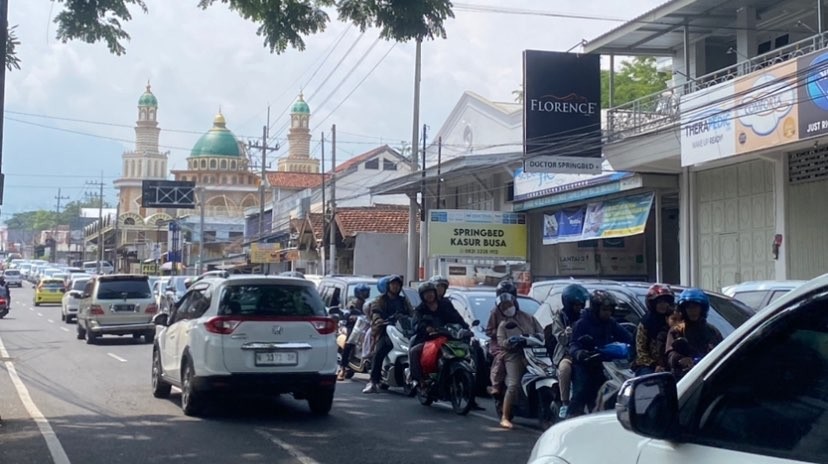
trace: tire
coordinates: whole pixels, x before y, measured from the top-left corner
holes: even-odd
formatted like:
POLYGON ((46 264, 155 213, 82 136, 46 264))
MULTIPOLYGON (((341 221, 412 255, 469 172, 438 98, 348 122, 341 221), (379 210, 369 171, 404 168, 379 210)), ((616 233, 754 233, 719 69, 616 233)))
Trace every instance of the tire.
POLYGON ((193 380, 195 376, 194 369, 191 362, 187 359, 182 369, 181 402, 182 411, 188 416, 196 416, 200 414, 202 409, 201 400, 201 394, 194 390, 193 385, 193 380))
POLYGON ((144 342, 148 344, 152 344, 154 341, 155 335, 155 331, 148 331, 143 334, 144 340, 144 342))
POLYGON ((415 391, 417 398, 421 405, 426 406, 432 406, 434 399, 427 393, 430 393, 420 386, 415 391))
POLYGON ((66 316, 64 312, 62 311, 60 316, 60 320, 65 322, 66 320, 66 316))
POLYGON ((85 338, 86 334, 86 330, 82 328, 80 324, 78 322, 77 327, 77 338, 78 340, 82 340, 85 338))
POLYGON ((310 410, 314 415, 323 416, 328 415, 332 408, 334 396, 334 389, 328 390, 319 390, 308 395, 307 399, 310 410))
POLYGON ((155 398, 167 398, 170 396, 171 388, 170 384, 163 380, 162 373, 161 357, 158 350, 154 350, 153 354, 152 375, 151 381, 152 383, 152 393, 155 398))
POLYGON ((537 409, 536 413, 538 421, 538 425, 541 430, 545 430, 556 422, 557 420, 558 409, 554 403, 553 395, 550 388, 546 387, 537 390, 537 409))
POLYGON ((85 333, 85 339, 87 344, 89 345, 93 345, 97 343, 98 335, 94 334, 92 331, 86 330, 85 333))
POLYGON ((463 369, 458 369, 451 376, 449 387, 449 394, 454 412, 459 415, 467 415, 472 408, 474 396, 474 380, 471 373, 463 369))
POLYGON ((34 302, 34 306, 38 307, 39 306, 42 304, 36 301, 34 302))
POLYGON ((480 346, 476 346, 474 350, 475 386, 475 394, 482 397, 488 396, 487 388, 489 385, 489 379, 490 375, 489 371, 482 348, 480 346))

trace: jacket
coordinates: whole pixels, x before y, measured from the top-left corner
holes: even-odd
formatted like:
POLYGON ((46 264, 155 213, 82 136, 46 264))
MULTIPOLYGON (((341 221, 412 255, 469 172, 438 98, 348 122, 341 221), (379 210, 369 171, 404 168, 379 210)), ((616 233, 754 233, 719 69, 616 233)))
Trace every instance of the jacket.
POLYGON ((665 351, 666 345, 665 340, 670 327, 666 327, 662 330, 656 333, 650 334, 644 324, 640 323, 636 331, 635 348, 636 346, 636 357, 631 366, 634 369, 645 367, 661 367, 666 369, 667 365, 667 359, 665 351))
POLYGON ((571 319, 567 314, 563 307, 552 309, 552 323, 547 326, 544 330, 544 337, 546 342, 546 346, 554 366, 558 366, 560 362, 569 352, 569 347, 572 339, 572 335, 567 333, 567 327, 572 328, 578 319, 571 319))
POLYGON ((429 336, 427 328, 431 327, 436 329, 444 327, 449 324, 458 324, 467 330, 469 326, 449 301, 444 299, 436 301, 438 306, 436 311, 431 311, 425 302, 421 302, 414 311, 414 329, 415 333, 410 342, 410 347, 425 342, 429 336))
POLYGON ((501 349, 505 350, 505 356, 507 360, 514 359, 523 359, 523 354, 522 349, 509 343, 509 338, 513 336, 541 334, 543 330, 539 323, 533 316, 521 311, 516 311, 515 315, 511 317, 503 316, 503 319, 498 326, 497 337, 500 342, 501 349), (509 330, 506 326, 512 321, 516 323, 517 327, 509 330))
POLYGON ((374 337, 379 337, 385 334, 383 329, 385 321, 394 316, 400 314, 407 316, 413 316, 413 309, 409 301, 400 293, 397 298, 392 299, 386 294, 381 295, 371 303, 369 310, 369 315, 372 322, 372 333, 374 337))
POLYGON ((598 348, 614 342, 620 342, 629 344, 633 343, 632 337, 627 330, 622 327, 616 320, 611 318, 605 321, 601 320, 590 311, 584 311, 575 325, 570 346, 570 353, 576 362, 579 362, 579 358, 587 352, 593 352, 598 348), (594 342, 590 344, 585 344, 579 339, 587 335, 591 336, 594 342))
POLYGON ((719 344, 723 338, 720 332, 713 326, 703 319, 697 322, 685 321, 672 328, 669 332, 666 341, 667 365, 679 378, 687 371, 679 365, 679 361, 683 358, 687 357, 692 358, 699 358, 704 356, 719 344), (676 344, 675 341, 680 338, 686 339, 688 343, 676 344))

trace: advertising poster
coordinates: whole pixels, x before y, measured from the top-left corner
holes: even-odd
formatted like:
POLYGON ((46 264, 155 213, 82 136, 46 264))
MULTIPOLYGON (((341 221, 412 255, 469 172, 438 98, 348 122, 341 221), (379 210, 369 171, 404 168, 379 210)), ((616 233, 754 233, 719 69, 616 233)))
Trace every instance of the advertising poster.
POLYGON ((280 263, 280 256, 281 246, 277 243, 251 243, 250 248, 250 262, 254 264, 261 264, 280 263))
POLYGON ((646 193, 602 202, 590 203, 586 209, 582 239, 617 237, 636 235, 644 232, 654 196, 652 192, 646 193))
POLYGON ((733 109, 734 86, 729 82, 686 95, 681 98, 681 157, 682 166, 689 166, 734 155, 736 140, 733 117, 733 109))
POLYGON ((797 61, 793 60, 741 78, 733 84, 737 96, 735 109, 736 153, 741 154, 794 142, 799 139, 799 124, 796 106, 797 96, 797 61))
POLYGON ((822 52, 804 57, 798 59, 798 67, 800 78, 805 81, 798 87, 799 99, 798 109, 800 138, 804 139, 823 135, 828 133, 828 52, 822 52))
POLYGON ((583 222, 586 210, 585 206, 581 208, 562 210, 550 215, 544 215, 544 223, 543 244, 545 245, 564 242, 579 241, 581 238, 583 227, 583 222))
POLYGON ((429 214, 429 257, 463 257, 527 259, 527 238, 526 219, 524 214, 473 210, 431 210, 429 214))

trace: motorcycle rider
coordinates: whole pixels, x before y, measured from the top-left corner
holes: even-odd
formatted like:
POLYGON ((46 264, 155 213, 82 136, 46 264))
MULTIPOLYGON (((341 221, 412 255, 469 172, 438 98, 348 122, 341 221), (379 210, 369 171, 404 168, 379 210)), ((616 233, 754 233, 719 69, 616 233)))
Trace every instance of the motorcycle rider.
MULTIPOLYGON (((488 390, 489 394, 493 396, 498 396, 503 393, 502 386, 504 382, 506 374, 504 359, 502 351, 497 341, 497 331, 500 323, 507 316, 498 308, 497 299, 495 307, 491 312, 486 328, 486 335, 490 337, 489 348, 492 359, 490 370, 490 378, 491 386, 488 390)), ((517 299, 517 289, 509 279, 504 279, 496 286, 496 298, 507 293, 513 295, 512 304, 515 311, 519 311, 519 307, 517 299)))
POLYGON ((684 320, 669 331, 666 342, 667 360, 667 365, 678 380, 693 367, 698 359, 704 356, 722 341, 722 335, 716 328, 707 322, 707 317, 709 310, 709 300, 707 296, 702 290, 695 288, 690 288, 685 290, 679 295, 678 308, 684 320))
POLYGON ((500 351, 504 361, 506 374, 505 376, 506 390, 503 402, 502 415, 500 423, 501 427, 508 429, 514 428, 511 422, 513 404, 517 401, 519 393, 520 383, 526 368, 526 361, 524 356, 521 335, 530 334, 540 334, 543 330, 533 316, 517 310, 515 305, 516 299, 512 294, 507 292, 502 294, 496 298, 497 310, 501 312, 504 316, 498 325, 497 334, 497 340, 501 347, 500 351), (516 325, 512 328, 508 327, 512 321, 516 325))
POLYGON ((437 333, 439 329, 449 324, 459 324, 465 329, 470 328, 453 306, 447 299, 439 299, 437 287, 430 281, 419 284, 418 291, 421 302, 414 311, 414 323, 415 335, 410 339, 409 359, 410 371, 415 387, 423 382, 422 368, 420 361, 424 346, 429 337, 437 333))
POLYGON ((445 295, 450 285, 448 279, 441 275, 434 275, 429 281, 434 284, 437 290, 437 296, 438 300, 442 300, 447 299, 445 295))
MULTIPOLYGON (((364 305, 370 296, 370 287, 363 283, 359 283, 354 290, 354 299, 349 303, 348 308, 349 312, 347 324, 347 337, 350 337, 352 331, 359 315, 364 315, 364 305)), ((346 343, 343 349, 340 368, 337 374, 337 381, 344 381, 346 377, 346 372, 348 368, 348 363, 355 345, 351 343, 346 343)))
POLYGON ((580 318, 575 325, 570 346, 570 354, 574 360, 573 396, 568 411, 568 417, 572 417, 582 415, 586 406, 590 411, 594 409, 596 396, 605 379, 599 348, 614 342, 622 342, 631 345, 633 341, 631 335, 612 316, 618 302, 613 294, 604 290, 594 290, 590 297, 590 302, 588 310, 583 312, 580 318))
POLYGON ((3 275, 0 275, 0 286, 4 289, 7 301, 7 309, 10 309, 11 304, 11 300, 10 289, 8 282, 5 279, 3 275))
POLYGON ((666 371, 665 345, 664 338, 661 334, 669 331, 668 319, 675 301, 675 296, 671 288, 667 285, 655 283, 649 288, 646 297, 646 303, 648 312, 642 319, 637 328, 635 337, 636 349, 636 358, 630 366, 637 376, 666 371))
POLYGON ((563 419, 567 417, 569 408, 572 376, 572 357, 569 350, 575 323, 580 319, 581 313, 590 297, 589 291, 580 284, 571 284, 564 288, 561 294, 562 308, 552 310, 552 323, 544 329, 544 339, 553 364, 557 368, 562 405, 559 411, 559 418, 563 419))
POLYGON ((386 325, 394 318, 399 315, 410 316, 414 313, 410 303, 402 293, 403 278, 398 275, 389 275, 387 279, 387 291, 378 297, 371 305, 370 311, 372 323, 372 330, 375 342, 369 384, 363 389, 363 393, 377 393, 382 373, 383 361, 393 348, 393 344, 386 332, 386 325))

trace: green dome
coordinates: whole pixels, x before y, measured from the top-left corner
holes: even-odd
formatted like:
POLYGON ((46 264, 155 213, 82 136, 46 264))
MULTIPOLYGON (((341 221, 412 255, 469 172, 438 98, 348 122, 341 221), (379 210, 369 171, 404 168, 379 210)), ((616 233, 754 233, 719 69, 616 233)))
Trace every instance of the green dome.
POLYGON ((302 92, 300 94, 297 101, 292 105, 291 113, 296 114, 298 113, 303 114, 310 114, 310 110, 308 104, 304 101, 302 92))
POLYGON ((226 123, 223 116, 220 112, 214 119, 214 125, 207 133, 202 136, 194 146, 191 152, 191 156, 195 157, 202 156, 214 156, 241 157, 238 141, 232 132, 226 128, 226 123))
POLYGON ((157 107, 158 103, 157 98, 152 94, 150 85, 148 83, 145 93, 140 97, 139 102, 139 106, 146 107, 157 107))

